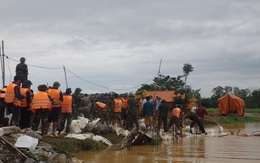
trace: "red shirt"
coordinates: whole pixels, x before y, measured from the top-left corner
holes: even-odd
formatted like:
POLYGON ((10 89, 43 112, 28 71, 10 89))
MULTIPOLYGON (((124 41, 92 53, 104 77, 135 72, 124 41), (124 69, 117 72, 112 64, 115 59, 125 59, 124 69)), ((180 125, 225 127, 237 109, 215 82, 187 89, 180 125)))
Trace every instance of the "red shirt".
POLYGON ((202 107, 199 107, 197 113, 198 117, 200 117, 204 118, 205 115, 209 115, 208 114, 204 106, 200 106, 202 107))

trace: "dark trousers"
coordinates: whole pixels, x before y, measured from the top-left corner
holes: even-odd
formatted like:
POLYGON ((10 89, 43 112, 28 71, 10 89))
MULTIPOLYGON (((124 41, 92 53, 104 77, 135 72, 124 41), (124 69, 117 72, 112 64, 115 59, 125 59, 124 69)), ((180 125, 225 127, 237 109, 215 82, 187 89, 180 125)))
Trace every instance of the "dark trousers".
POLYGON ((1 106, 0 109, 0 119, 1 121, 4 117, 5 119, 5 106, 1 106))
POLYGON ((190 125, 190 129, 193 128, 196 123, 198 125, 201 132, 204 133, 205 133, 205 130, 202 124, 199 119, 195 119, 190 125))
POLYGON ((19 106, 15 106, 15 104, 12 108, 12 114, 11 125, 16 125, 14 126, 20 127, 20 107, 19 106))
POLYGON ((64 128, 66 120, 67 120, 66 133, 69 133, 69 130, 71 125, 72 117, 72 113, 62 113, 61 123, 59 127, 58 128, 59 133, 60 132, 64 130, 64 128))
POLYGON ((121 117, 122 119, 124 124, 123 124, 124 126, 127 118, 127 109, 126 108, 122 108, 121 113, 121 117))
POLYGON ((21 107, 20 110, 21 116, 20 123, 20 127, 21 129, 30 127, 31 116, 31 112, 28 107, 21 107))
POLYGON ((172 118, 170 120, 168 127, 169 129, 174 123, 175 125, 178 129, 181 129, 181 123, 179 118, 174 116, 172 116, 172 118))
POLYGON ((163 121, 164 128, 164 132, 167 132, 168 128, 167 130, 167 115, 163 116, 161 114, 158 118, 158 128, 157 129, 159 133, 161 126, 161 125, 163 121))
POLYGON ((139 124, 137 119, 137 115, 133 114, 135 115, 128 115, 126 119, 125 125, 126 127, 125 128, 126 130, 130 130, 134 127, 133 124, 137 125, 136 126, 136 129, 139 130, 139 124))

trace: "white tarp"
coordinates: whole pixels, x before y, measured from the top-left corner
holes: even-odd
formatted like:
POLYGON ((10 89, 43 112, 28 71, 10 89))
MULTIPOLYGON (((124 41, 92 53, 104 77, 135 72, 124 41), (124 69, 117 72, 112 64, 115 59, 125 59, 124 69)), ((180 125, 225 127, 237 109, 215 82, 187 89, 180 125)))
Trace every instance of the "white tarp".
POLYGON ((38 139, 36 138, 34 138, 30 136, 24 135, 22 135, 18 137, 16 141, 15 146, 19 148, 27 148, 31 150, 35 150, 38 143, 38 139))
POLYGON ((81 140, 86 140, 84 139, 88 138, 92 139, 96 141, 102 142, 110 146, 113 144, 107 139, 103 137, 98 135, 94 135, 93 133, 87 133, 85 134, 69 134, 64 137, 69 138, 73 138, 81 140))

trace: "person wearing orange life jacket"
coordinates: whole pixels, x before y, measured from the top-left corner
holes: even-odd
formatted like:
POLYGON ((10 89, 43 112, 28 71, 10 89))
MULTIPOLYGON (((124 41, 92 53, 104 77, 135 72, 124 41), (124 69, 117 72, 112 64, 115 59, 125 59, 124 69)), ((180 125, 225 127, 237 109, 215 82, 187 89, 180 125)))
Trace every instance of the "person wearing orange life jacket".
POLYGON ((120 126, 121 126, 121 115, 122 105, 122 101, 117 93, 116 95, 115 93, 113 103, 112 102, 113 113, 113 121, 112 123, 113 125, 116 124, 120 126))
POLYGON ((54 81, 52 88, 48 90, 48 94, 51 96, 54 101, 54 105, 51 111, 50 111, 48 120, 47 125, 47 132, 49 127, 52 121, 53 124, 52 129, 52 134, 55 136, 57 136, 56 131, 59 124, 59 119, 61 115, 61 107, 63 99, 63 95, 62 91, 58 89, 60 87, 60 83, 56 81, 55 83, 54 81))
POLYGON ((180 114, 183 114, 183 110, 182 112, 181 107, 182 106, 178 105, 172 110, 172 116, 169 123, 168 128, 169 129, 174 123, 175 125, 180 132, 181 136, 182 134, 181 121, 182 121, 181 119, 182 115, 180 114))
POLYGON ((123 121, 123 125, 124 127, 126 122, 127 116, 128 102, 128 100, 126 94, 123 94, 121 98, 122 102, 122 106, 121 115, 123 121))
POLYGON ((62 110, 61 109, 62 115, 61 122, 59 127, 58 128, 59 135, 64 129, 65 123, 67 120, 66 131, 65 129, 66 134, 70 132, 69 131, 71 124, 73 114, 74 106, 74 102, 73 98, 71 94, 72 93, 71 88, 67 88, 65 94, 63 95, 62 110))
POLYGON ((7 109, 10 115, 11 112, 12 114, 11 125, 14 125, 19 126, 20 120, 20 109, 21 101, 24 97, 25 96, 21 95, 20 90, 21 79, 20 76, 15 76, 14 79, 14 81, 7 86, 6 91, 5 97, 5 101, 7 105, 7 109))
POLYGON ((107 123, 106 114, 107 111, 106 110, 107 106, 108 105, 102 102, 97 101, 97 102, 94 103, 93 107, 94 107, 93 109, 98 111, 97 117, 101 118, 100 119, 100 121, 103 125, 106 121, 107 123))
POLYGON ((47 86, 45 84, 38 86, 38 88, 39 91, 35 94, 34 95, 31 104, 31 110, 34 115, 33 116, 32 130, 37 131, 40 122, 41 120, 42 127, 41 131, 41 135, 45 135, 47 132, 46 128, 46 124, 48 119, 49 112, 54 104, 54 100, 48 95, 47 90, 47 86))
POLYGON ((5 117, 5 112, 6 104, 4 100, 5 99, 6 85, 4 88, 0 89, 0 125, 3 126, 4 126, 4 124, 3 120, 5 117))
POLYGON ((25 80, 22 84, 22 88, 20 88, 20 91, 23 96, 25 96, 25 98, 21 100, 21 105, 20 110, 21 112, 20 127, 22 129, 30 127, 31 113, 30 109, 29 109, 33 94, 33 90, 30 89, 30 88, 32 84, 30 80, 25 80))

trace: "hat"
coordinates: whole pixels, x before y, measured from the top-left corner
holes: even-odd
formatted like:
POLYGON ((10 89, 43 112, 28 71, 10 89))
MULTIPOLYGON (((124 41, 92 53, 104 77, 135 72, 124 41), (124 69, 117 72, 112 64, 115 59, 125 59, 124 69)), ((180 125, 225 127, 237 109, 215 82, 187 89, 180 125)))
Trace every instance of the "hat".
POLYGON ((28 86, 32 85, 32 84, 30 80, 26 80, 21 84, 24 86, 28 86))
POLYGON ((24 62, 26 60, 23 56, 22 58, 21 56, 20 61, 24 62))
POLYGON ((53 87, 56 88, 60 87, 60 83, 57 81, 56 80, 53 84, 53 87))
POLYGON ((67 88, 66 90, 66 94, 68 94, 72 92, 71 89, 72 88, 67 88))
POLYGON ((39 86, 39 91, 44 91, 48 90, 47 86, 44 84, 43 84, 39 86))
POLYGON ((75 93, 80 93, 82 90, 80 88, 76 88, 75 91, 75 93))

